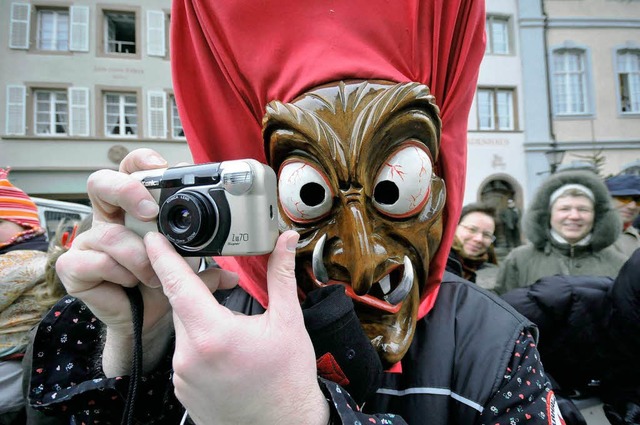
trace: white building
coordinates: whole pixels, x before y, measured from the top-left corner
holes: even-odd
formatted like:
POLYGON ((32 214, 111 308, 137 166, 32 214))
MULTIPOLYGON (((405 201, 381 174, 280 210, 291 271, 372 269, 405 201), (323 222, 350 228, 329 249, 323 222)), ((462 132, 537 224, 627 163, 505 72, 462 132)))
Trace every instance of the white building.
POLYGON ((171 0, 126 1, 114 0, 104 4, 86 0, 72 2, 46 1, 18 2, 0 1, 0 167, 12 167, 11 180, 30 195, 61 199, 86 199, 86 179, 92 171, 104 168, 117 169, 119 162, 126 153, 139 147, 151 147, 173 161, 190 161, 190 155, 186 145, 171 88, 168 34, 171 0))
MULTIPOLYGON (((507 199, 513 199, 522 210, 527 200, 526 182, 527 178, 524 151, 525 136, 523 131, 525 127, 522 95, 523 89, 518 26, 518 12, 516 0, 487 0, 486 7, 487 18, 486 25, 487 45, 478 80, 478 87, 469 118, 468 133, 468 157, 466 187, 464 203, 483 201, 492 205, 499 211, 507 206, 507 199)), ((496 231, 498 246, 502 243, 502 230, 499 222, 496 231)))

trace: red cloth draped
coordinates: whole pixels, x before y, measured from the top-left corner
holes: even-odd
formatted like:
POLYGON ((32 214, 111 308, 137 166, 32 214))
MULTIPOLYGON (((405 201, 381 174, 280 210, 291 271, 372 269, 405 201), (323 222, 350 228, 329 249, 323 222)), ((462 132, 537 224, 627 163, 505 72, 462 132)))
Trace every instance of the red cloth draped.
MULTIPOLYGON (((420 312, 421 318, 431 308, 444 268, 463 199, 466 162, 467 118, 475 91, 479 66, 484 53, 484 0, 384 0, 316 1, 248 0, 228 1, 196 0, 173 0, 171 20, 171 54, 174 88, 183 125, 195 163, 252 157, 265 163, 261 124, 267 103, 275 99, 286 102, 309 89, 324 83, 346 79, 381 79, 398 82, 416 81, 429 86, 441 110, 443 128, 438 168, 447 185, 443 240, 429 271, 429 290, 424 294, 420 312)), ((241 285, 263 304, 267 305, 266 282, 266 257, 216 258, 221 267, 239 272, 241 285)))

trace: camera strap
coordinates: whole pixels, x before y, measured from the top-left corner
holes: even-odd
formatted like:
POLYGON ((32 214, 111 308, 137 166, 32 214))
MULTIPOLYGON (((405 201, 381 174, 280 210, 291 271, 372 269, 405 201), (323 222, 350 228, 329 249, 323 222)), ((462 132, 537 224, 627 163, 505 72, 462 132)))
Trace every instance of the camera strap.
POLYGON ((121 424, 124 425, 130 425, 134 423, 134 417, 136 401, 138 394, 138 387, 140 380, 140 376, 142 369, 142 332, 144 305, 141 293, 138 286, 131 288, 124 288, 130 303, 131 308, 134 334, 134 341, 131 371, 128 394, 126 401, 121 424))

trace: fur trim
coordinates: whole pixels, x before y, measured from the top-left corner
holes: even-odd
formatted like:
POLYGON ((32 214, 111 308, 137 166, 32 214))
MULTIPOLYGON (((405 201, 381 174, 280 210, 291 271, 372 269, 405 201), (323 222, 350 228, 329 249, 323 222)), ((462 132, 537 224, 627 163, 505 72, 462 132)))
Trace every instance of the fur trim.
POLYGON ((552 193, 562 186, 570 184, 578 184, 588 187, 593 193, 595 198, 594 207, 595 211, 594 226, 592 232, 591 247, 593 251, 599 251, 613 244, 622 231, 622 224, 619 215, 613 206, 607 187, 601 179, 592 172, 584 171, 565 171, 550 176, 538 189, 524 217, 524 227, 525 233, 530 242, 539 250, 543 250, 549 241, 550 215, 549 199, 552 193))

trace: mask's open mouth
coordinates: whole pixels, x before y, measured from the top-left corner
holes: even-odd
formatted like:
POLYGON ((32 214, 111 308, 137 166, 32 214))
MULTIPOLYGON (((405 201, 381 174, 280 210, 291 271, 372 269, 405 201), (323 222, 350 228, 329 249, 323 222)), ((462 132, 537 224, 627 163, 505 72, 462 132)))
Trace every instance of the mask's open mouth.
POLYGON ((376 282, 372 286, 366 295, 357 295, 350 284, 344 282, 330 279, 326 268, 323 261, 323 254, 326 235, 323 235, 314 248, 312 260, 312 267, 308 272, 316 286, 320 287, 335 284, 340 284, 344 286, 346 294, 357 302, 394 314, 400 311, 403 302, 409 294, 414 284, 414 269, 411 261, 406 255, 402 265, 398 265, 390 270, 376 282))

